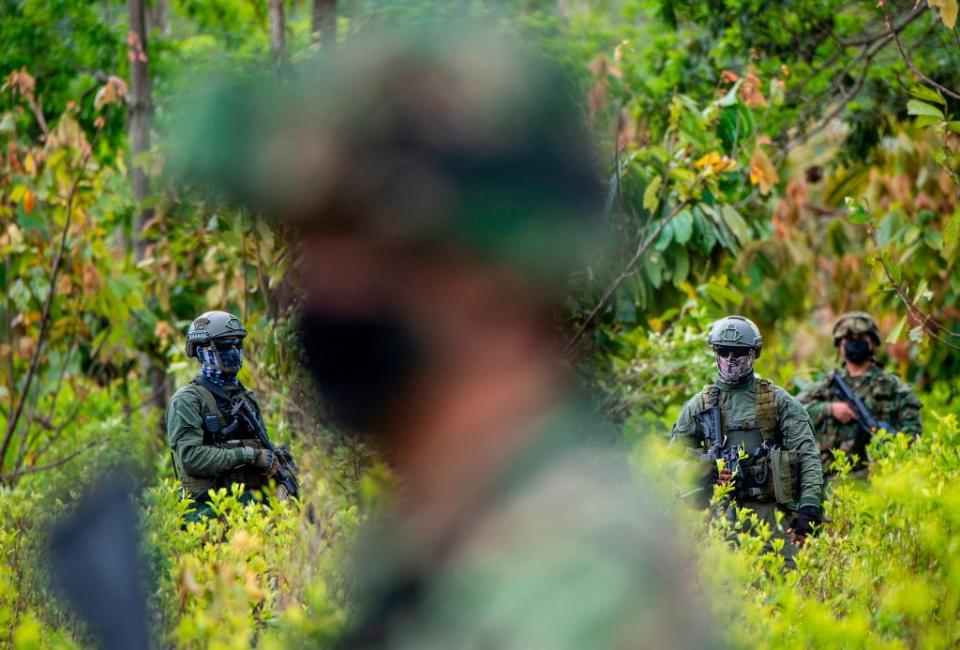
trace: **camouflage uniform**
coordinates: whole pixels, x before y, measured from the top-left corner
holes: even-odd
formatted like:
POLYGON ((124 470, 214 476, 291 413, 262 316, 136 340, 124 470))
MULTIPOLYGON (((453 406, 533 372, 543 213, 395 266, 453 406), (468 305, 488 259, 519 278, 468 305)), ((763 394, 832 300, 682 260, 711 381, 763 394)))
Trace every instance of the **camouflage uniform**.
MULTIPOLYGON (((710 447, 700 423, 695 415, 716 404, 720 407, 724 449, 741 446, 746 453, 752 455, 765 444, 788 452, 791 464, 782 480, 792 483, 789 498, 778 498, 771 468, 773 461, 748 466, 737 480, 750 484, 753 488, 740 496, 738 505, 749 507, 768 523, 775 536, 784 539, 784 553, 789 562, 797 548, 776 522, 777 508, 787 515, 797 512, 802 508, 819 510, 823 478, 809 416, 798 401, 781 388, 768 381, 751 375, 741 382, 735 384, 719 381, 703 390, 685 404, 673 429, 673 440, 694 449, 705 450, 710 447)), ((733 316, 713 324, 711 338, 718 329, 723 334, 725 323, 733 316)), ((709 476, 714 476, 714 460, 706 460, 711 465, 705 469, 709 476)), ((710 338, 710 344, 725 345, 727 340, 710 338)), ((756 336, 758 350, 760 339, 758 330, 756 336)))
POLYGON ((543 420, 539 437, 460 518, 460 524, 451 538, 429 541, 399 518, 387 520, 368 531, 355 560, 359 590, 356 620, 351 632, 338 648, 385 648, 405 650, 452 648, 541 648, 562 649, 639 647, 662 648, 714 648, 720 645, 710 636, 706 619, 692 604, 698 601, 684 578, 694 569, 680 555, 677 531, 664 519, 648 485, 645 489, 609 451, 583 446, 584 432, 597 430, 596 410, 583 403, 558 408, 543 420))
MULTIPOLYGON (((888 423, 895 431, 918 435, 922 432, 920 411, 923 406, 910 387, 893 374, 885 371, 875 362, 871 362, 864 375, 852 377, 845 366, 835 371, 862 401, 876 421, 888 423)), ((827 473, 833 460, 833 450, 838 449, 850 454, 856 454, 859 460, 855 469, 863 468, 866 463, 866 448, 871 436, 864 433, 856 421, 843 424, 832 416, 831 403, 843 401, 842 396, 831 384, 829 376, 803 389, 797 399, 805 406, 814 424, 824 472, 827 473)), ((843 339, 851 334, 863 334, 872 339, 877 346, 880 342, 879 330, 871 317, 863 312, 852 312, 841 317, 834 326, 834 342, 838 347, 843 339)))

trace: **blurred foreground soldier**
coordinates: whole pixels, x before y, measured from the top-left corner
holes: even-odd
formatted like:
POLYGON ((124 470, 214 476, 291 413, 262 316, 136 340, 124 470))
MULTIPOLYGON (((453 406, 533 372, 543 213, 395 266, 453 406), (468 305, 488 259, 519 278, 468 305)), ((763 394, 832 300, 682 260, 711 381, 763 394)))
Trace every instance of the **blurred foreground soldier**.
POLYGON ((833 326, 833 341, 844 361, 844 366, 833 371, 825 378, 802 391, 798 398, 806 407, 815 427, 824 470, 827 474, 833 461, 833 450, 842 450, 848 455, 854 454, 858 457, 853 471, 860 471, 866 467, 866 448, 875 432, 879 429, 916 435, 921 433, 921 403, 909 387, 895 375, 885 371, 874 359, 881 341, 879 329, 871 316, 864 312, 851 312, 840 317, 833 326))
POLYGON ((246 486, 241 501, 248 502, 258 497, 254 491, 266 488, 271 477, 276 477, 283 490, 296 496, 292 459, 286 446, 273 448, 263 429, 260 407, 253 393, 243 386, 237 376, 243 361, 243 341, 247 333, 237 316, 221 311, 209 311, 192 321, 187 335, 186 354, 200 361, 200 373, 174 394, 169 403, 166 415, 167 436, 184 496, 188 496, 197 504, 187 518, 193 521, 214 514, 208 503, 210 489, 229 488, 233 482, 246 486))
POLYGON ((571 93, 553 70, 520 56, 511 44, 452 30, 443 36, 356 38, 350 48, 325 57, 326 68, 287 87, 250 89, 230 94, 218 115, 231 114, 235 120, 216 156, 207 148, 192 162, 216 165, 193 172, 194 178, 210 178, 245 203, 296 226, 305 301, 300 331, 308 365, 332 414, 348 433, 366 433, 377 441, 402 483, 393 512, 369 532, 356 558, 359 593, 351 628, 339 648, 519 648, 710 647, 701 608, 689 592, 677 535, 609 451, 582 446, 601 426, 595 411, 575 395, 561 359, 554 319, 570 272, 583 266, 603 233, 594 215, 599 188, 571 93))
POLYGON ((762 337, 755 323, 741 316, 732 315, 712 323, 707 341, 716 354, 717 380, 686 403, 673 430, 674 440, 705 452, 707 495, 712 493, 712 485, 733 485, 734 504, 752 509, 769 525, 775 537, 784 539, 784 554, 790 566, 797 548, 812 531, 812 526, 821 522, 820 501, 823 478, 809 417, 800 404, 785 391, 768 380, 755 377, 754 364, 762 349, 762 337), (789 527, 784 534, 776 522, 777 508, 786 515, 789 527), (716 460, 724 460, 723 469, 718 473, 716 460))

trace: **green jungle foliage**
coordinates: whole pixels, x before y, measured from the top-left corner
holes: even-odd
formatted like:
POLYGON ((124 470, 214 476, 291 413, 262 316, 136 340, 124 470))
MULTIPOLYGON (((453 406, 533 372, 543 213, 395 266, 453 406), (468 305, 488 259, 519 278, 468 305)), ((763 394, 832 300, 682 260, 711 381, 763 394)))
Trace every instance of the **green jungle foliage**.
MULTIPOLYGON (((956 647, 960 642, 960 426, 955 413, 960 384, 960 47, 956 0, 881 2, 717 0, 539 0, 455 3, 339 1, 334 40, 343 41, 372 21, 430 21, 438 16, 482 16, 523 35, 566 65, 582 89, 584 117, 595 135, 608 188, 605 214, 619 233, 615 253, 577 275, 565 325, 586 381, 623 434, 623 446, 636 469, 663 478, 664 498, 696 541, 698 580, 732 646, 956 647), (742 312, 760 323, 766 342, 757 370, 794 392, 836 362, 828 331, 835 315, 853 308, 872 310, 886 336, 883 363, 917 386, 924 404, 924 437, 881 436, 870 446, 870 478, 853 479, 842 460, 824 508, 830 521, 799 555, 797 571, 785 572, 777 554, 763 552, 764 541, 679 504, 687 488, 683 468, 664 441, 683 401, 711 380, 714 366, 702 334, 707 323, 726 312, 742 312)), ((364 520, 390 497, 393 481, 371 448, 345 442, 319 424, 290 331, 297 299, 285 279, 289 252, 280 234, 256 220, 182 194, 164 179, 164 132, 191 77, 228 64, 263 76, 323 53, 325 45, 312 34, 311 2, 286 1, 285 49, 272 67, 267 1, 154 0, 147 5, 154 147, 132 158, 128 133, 130 88, 129 24, 124 2, 0 0, 0 327, 0 646, 22 648, 93 647, 88 631, 56 600, 44 571, 45 534, 98 476, 122 466, 139 476, 141 523, 153 585, 149 613, 161 645, 182 648, 321 647, 343 628, 352 596, 347 552, 364 520), (261 395, 272 437, 292 444, 301 467, 302 503, 240 505, 237 490, 215 497, 219 517, 186 527, 161 423, 162 399, 195 372, 182 347, 185 328, 196 314, 213 307, 234 310, 250 329, 242 380, 261 395), (138 202, 129 183, 135 167, 147 173, 153 190, 138 202)))

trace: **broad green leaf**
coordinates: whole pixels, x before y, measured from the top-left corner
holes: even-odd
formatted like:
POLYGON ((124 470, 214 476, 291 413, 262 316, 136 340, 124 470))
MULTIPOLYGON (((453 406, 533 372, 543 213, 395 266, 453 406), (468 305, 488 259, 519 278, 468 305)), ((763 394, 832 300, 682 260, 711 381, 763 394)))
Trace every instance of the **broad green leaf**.
POLYGON ((956 133, 960 133, 960 121, 949 121, 946 125, 948 129, 956 133))
POLYGON ((907 107, 908 114, 917 116, 922 115, 934 116, 942 119, 943 115, 942 111, 936 107, 928 103, 918 100, 908 100, 907 107))
POLYGON ((918 127, 925 128, 931 126, 943 124, 943 116, 921 115, 916 118, 915 123, 918 127))
POLYGON ((895 327, 886 338, 886 343, 895 343, 899 340, 902 335, 907 323, 907 317, 908 316, 904 315, 895 327))
POLYGON ((662 252, 666 250, 670 245, 674 238, 673 225, 673 221, 668 221, 663 227, 654 246, 655 250, 662 252))
POLYGON ((642 204, 644 208, 649 212, 655 212, 660 203, 659 192, 662 182, 662 176, 655 176, 647 186, 644 192, 642 204))
POLYGON ((909 90, 910 94, 920 99, 933 102, 938 103, 945 107, 946 103, 941 94, 935 90, 923 85, 916 85, 909 90))
POLYGON ((690 269, 689 255, 686 249, 681 247, 675 250, 671 256, 674 264, 674 268, 672 276, 672 283, 678 288, 688 277, 690 269))
POLYGON ((722 207, 721 212, 725 223, 739 242, 741 246, 745 245, 752 239, 749 226, 740 214, 731 206, 725 204, 722 207))
POLYGON ((711 282, 705 286, 704 290, 710 298, 722 306, 726 306, 728 303, 738 307, 742 305, 744 300, 743 296, 737 292, 727 287, 711 282))
POLYGON ((654 288, 659 289, 662 284, 664 267, 662 255, 658 253, 654 252, 647 257, 644 266, 647 276, 654 288))
POLYGON ((685 245, 691 238, 693 230, 693 217, 689 211, 683 210, 674 217, 673 222, 673 230, 674 240, 681 245, 685 245))

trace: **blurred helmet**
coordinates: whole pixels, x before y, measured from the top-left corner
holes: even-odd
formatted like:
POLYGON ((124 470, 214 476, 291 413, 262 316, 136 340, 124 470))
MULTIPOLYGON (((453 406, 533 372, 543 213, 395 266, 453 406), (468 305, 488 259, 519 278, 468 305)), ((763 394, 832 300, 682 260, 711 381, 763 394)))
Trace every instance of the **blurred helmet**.
POLYGON ((222 311, 207 311, 194 320, 189 327, 186 339, 186 353, 188 357, 196 357, 196 347, 218 338, 231 337, 246 338, 247 332, 240 320, 232 314, 222 311))
POLYGON ((833 327, 833 340, 835 346, 839 346, 840 342, 843 338, 852 334, 867 334, 873 341, 875 346, 879 346, 881 342, 880 332, 876 322, 867 312, 855 311, 842 315, 835 323, 833 327))
POLYGON ((213 83, 191 105, 181 124, 180 171, 192 184, 221 191, 227 198, 270 217, 306 229, 343 228, 406 246, 438 244, 454 247, 545 282, 549 287, 597 256, 608 235, 602 211, 602 187, 593 165, 596 158, 570 78, 544 58, 531 55, 515 42, 475 29, 452 28, 425 32, 356 34, 341 49, 303 65, 291 79, 213 83))
POLYGON ((762 346, 762 337, 758 328, 751 320, 739 315, 731 315, 720 319, 711 324, 707 340, 708 344, 715 347, 745 347, 757 350, 758 356, 762 346))

